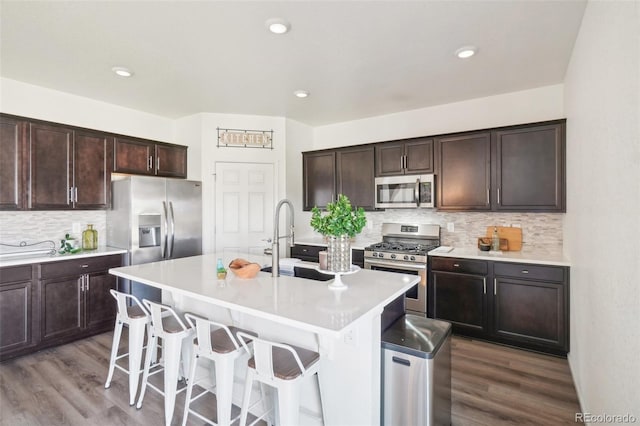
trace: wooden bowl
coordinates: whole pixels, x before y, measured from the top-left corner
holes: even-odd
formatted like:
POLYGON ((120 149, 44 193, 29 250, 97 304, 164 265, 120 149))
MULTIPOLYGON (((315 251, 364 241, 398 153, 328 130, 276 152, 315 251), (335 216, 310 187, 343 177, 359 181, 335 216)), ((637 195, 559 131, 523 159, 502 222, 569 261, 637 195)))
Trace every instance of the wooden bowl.
POLYGON ((229 269, 238 277, 243 279, 247 279, 254 278, 260 270, 261 266, 256 263, 252 263, 244 259, 237 258, 233 260, 229 265, 229 269))

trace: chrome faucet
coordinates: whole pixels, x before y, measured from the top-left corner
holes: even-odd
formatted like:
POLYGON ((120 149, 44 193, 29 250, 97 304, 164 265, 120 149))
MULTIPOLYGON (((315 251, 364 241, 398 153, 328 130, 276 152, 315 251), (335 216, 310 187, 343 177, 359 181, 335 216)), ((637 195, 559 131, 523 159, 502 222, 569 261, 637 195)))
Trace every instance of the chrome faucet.
POLYGON ((272 277, 279 277, 279 240, 282 238, 289 238, 292 247, 294 244, 294 211, 293 204, 287 199, 281 199, 277 205, 275 210, 274 227, 274 235, 272 243, 272 277), (289 234, 281 237, 279 234, 279 213, 283 204, 287 204, 290 211, 290 215, 289 234))

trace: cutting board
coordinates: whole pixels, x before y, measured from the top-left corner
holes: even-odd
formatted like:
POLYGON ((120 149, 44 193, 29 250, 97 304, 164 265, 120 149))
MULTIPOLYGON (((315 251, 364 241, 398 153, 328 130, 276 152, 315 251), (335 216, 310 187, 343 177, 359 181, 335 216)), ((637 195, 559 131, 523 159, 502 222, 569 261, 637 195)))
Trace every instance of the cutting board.
MULTIPOLYGON (((522 247, 522 229, 515 227, 505 227, 497 226, 499 238, 508 240, 508 251, 520 251, 522 247)), ((493 231, 496 226, 488 226, 486 236, 490 238, 493 236, 493 231)))

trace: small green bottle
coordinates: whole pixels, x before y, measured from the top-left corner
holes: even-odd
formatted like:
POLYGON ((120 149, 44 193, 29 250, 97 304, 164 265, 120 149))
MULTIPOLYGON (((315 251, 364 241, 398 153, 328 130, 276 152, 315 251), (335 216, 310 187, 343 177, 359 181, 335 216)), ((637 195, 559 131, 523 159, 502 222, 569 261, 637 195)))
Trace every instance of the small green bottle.
POLYGON ((93 225, 88 223, 87 228, 82 234, 82 250, 92 250, 97 249, 98 243, 98 235, 97 230, 93 229, 93 225))
POLYGON ((226 276, 227 272, 222 262, 222 260, 223 259, 219 258, 217 260, 217 278, 220 279, 226 279, 226 276))

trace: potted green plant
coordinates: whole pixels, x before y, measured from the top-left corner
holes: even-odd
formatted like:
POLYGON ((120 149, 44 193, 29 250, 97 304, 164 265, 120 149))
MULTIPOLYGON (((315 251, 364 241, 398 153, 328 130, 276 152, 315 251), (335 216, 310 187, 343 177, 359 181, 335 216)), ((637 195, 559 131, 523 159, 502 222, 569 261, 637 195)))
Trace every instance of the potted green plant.
POLYGON ((350 200, 345 195, 340 194, 335 202, 328 203, 326 208, 327 214, 323 215, 318 207, 312 208, 311 225, 313 229, 323 235, 327 240, 327 269, 334 272, 348 272, 351 267, 351 258, 350 239, 360 233, 366 224, 366 219, 364 210, 360 207, 356 208, 352 207, 350 200))

